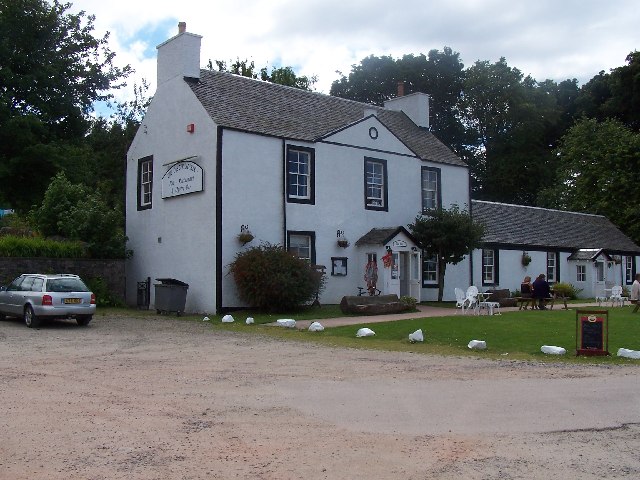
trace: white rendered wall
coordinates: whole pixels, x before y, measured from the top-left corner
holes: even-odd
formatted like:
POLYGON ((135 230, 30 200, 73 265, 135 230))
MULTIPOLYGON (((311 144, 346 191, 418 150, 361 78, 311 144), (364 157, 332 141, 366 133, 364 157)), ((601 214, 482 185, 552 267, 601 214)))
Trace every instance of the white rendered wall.
MULTIPOLYGON (((338 303, 343 296, 357 294, 357 286, 364 286, 363 274, 367 251, 382 252, 378 256, 381 277, 383 247, 355 247, 356 240, 373 228, 405 226, 414 220, 421 207, 421 167, 427 165, 441 168, 443 190, 450 187, 456 191, 443 194, 443 202, 468 203, 468 176, 465 168, 436 164, 427 164, 414 157, 410 157, 407 148, 373 117, 327 139, 327 143, 313 143, 289 141, 225 130, 222 143, 223 159, 223 307, 241 306, 232 278, 228 274, 228 266, 238 252, 262 242, 285 244, 286 239, 284 206, 286 210, 286 231, 315 231, 316 263, 327 266, 327 284, 321 298, 322 303, 338 303), (284 157, 287 144, 315 149, 315 204, 284 203, 284 157), (389 208, 388 212, 366 210, 364 204, 364 156, 386 160, 389 186, 389 208), (331 276, 331 257, 348 257, 348 276, 331 276), (248 228, 256 238, 249 244, 243 247, 236 238, 242 225, 248 228), (351 244, 347 249, 337 246, 337 230, 342 230, 351 244), (374 140, 368 135, 371 127, 378 129, 378 138, 374 140)), ((447 276, 447 289, 452 299, 454 285, 448 281, 457 274, 468 277, 468 270, 464 264, 450 269, 447 276)))
MULTIPOLYGON (((126 233, 129 238, 128 247, 133 250, 133 257, 127 261, 127 302, 136 303, 136 283, 150 277, 155 284, 155 278, 175 278, 189 284, 186 311, 211 312, 215 310, 215 181, 216 129, 213 123, 182 78, 177 77, 158 87, 151 104, 128 153, 127 166, 127 208, 126 233), (172 162, 193 155, 199 157, 191 160, 203 167, 203 191, 166 199, 161 199, 161 182, 163 174, 171 167, 172 162), (153 155, 153 194, 152 209, 137 211, 137 179, 138 159, 153 155), (187 133, 187 125, 193 123, 195 127, 195 133, 187 133)), ((151 292, 152 309, 155 301, 153 286, 151 292)))

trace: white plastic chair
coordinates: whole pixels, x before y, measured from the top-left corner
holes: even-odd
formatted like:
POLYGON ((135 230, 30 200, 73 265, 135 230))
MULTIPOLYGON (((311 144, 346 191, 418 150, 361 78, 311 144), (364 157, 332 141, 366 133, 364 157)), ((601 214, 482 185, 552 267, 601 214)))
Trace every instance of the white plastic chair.
POLYGON ((458 288, 455 288, 454 291, 455 291, 456 299, 456 314, 458 313, 458 309, 459 307, 464 315, 467 304, 467 298, 465 293, 462 289, 458 288))
POLYGON ((623 290, 621 286, 616 285, 612 287, 611 291, 611 295, 609 298, 612 308, 617 302, 620 306, 624 306, 624 302, 629 299, 628 298, 622 295, 623 290))
POLYGON ((479 314, 479 310, 478 293, 479 293, 478 288, 474 286, 469 286, 466 292, 467 309, 473 309, 475 314, 479 314))

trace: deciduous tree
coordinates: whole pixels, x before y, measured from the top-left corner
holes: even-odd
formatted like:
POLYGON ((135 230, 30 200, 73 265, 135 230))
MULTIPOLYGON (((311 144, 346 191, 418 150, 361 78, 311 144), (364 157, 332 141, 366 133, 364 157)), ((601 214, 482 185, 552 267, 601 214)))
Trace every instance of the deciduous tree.
POLYGON ((562 139, 556 152, 559 162, 559 167, 556 182, 542 193, 540 199, 543 206, 604 215, 640 245, 640 224, 638 220, 638 201, 640 197, 640 133, 636 133, 617 120, 607 120, 600 122, 594 119, 583 119, 574 125, 562 139))
POLYGON ((421 245, 426 254, 431 256, 436 255, 438 260, 438 301, 442 301, 445 275, 447 264, 457 264, 475 248, 479 247, 484 231, 484 226, 474 222, 468 212, 460 209, 456 204, 447 209, 438 209, 428 213, 417 216, 414 222, 408 226, 412 233, 421 245))
POLYGON ((113 64, 114 54, 107 46, 108 34, 100 38, 94 37, 94 17, 81 12, 77 14, 68 13, 71 4, 42 0, 0 0, 0 138, 0 201, 24 212, 34 203, 39 203, 51 177, 59 170, 73 171, 77 165, 87 163, 74 161, 86 153, 82 143, 90 123, 88 117, 95 101, 109 99, 111 90, 132 71, 128 66, 120 70, 113 64))

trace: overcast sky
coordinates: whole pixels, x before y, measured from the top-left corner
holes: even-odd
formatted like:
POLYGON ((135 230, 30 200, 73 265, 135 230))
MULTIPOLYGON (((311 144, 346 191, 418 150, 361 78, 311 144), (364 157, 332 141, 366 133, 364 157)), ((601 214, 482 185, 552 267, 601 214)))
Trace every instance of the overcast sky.
POLYGON ((478 60, 496 61, 505 56, 509 65, 533 76, 536 80, 577 78, 581 86, 599 72, 624 65, 627 54, 640 48, 640 6, 637 0, 408 0, 401 1, 360 0, 84 0, 70 0, 73 5, 71 11, 83 10, 96 16, 96 36, 110 30, 111 49, 117 54, 117 64, 130 64, 136 71, 133 81, 145 78, 151 85, 151 93, 155 90, 156 45, 177 34, 177 22, 187 22, 187 31, 202 35, 201 66, 209 60, 251 59, 258 66, 291 66, 298 75, 318 76, 317 91, 329 93, 331 82, 339 78, 338 70, 347 76, 353 66, 369 55, 390 55, 396 58, 408 53, 419 54, 447 46, 459 53, 466 68, 478 60))

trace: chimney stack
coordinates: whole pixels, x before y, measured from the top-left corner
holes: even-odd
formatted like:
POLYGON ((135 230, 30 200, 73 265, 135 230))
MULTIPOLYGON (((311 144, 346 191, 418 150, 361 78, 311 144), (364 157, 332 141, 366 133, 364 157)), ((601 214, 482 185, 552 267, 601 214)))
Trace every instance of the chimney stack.
POLYGON ((404 96, 404 82, 398 82, 398 96, 385 101, 384 106, 386 109, 404 112, 417 126, 429 129, 429 96, 423 93, 417 92, 404 96))
POLYGON ((160 85, 167 81, 177 77, 199 78, 200 72, 200 58, 201 36, 186 32, 186 22, 178 22, 178 34, 170 39, 157 46, 158 53, 157 62, 157 84, 160 85))

